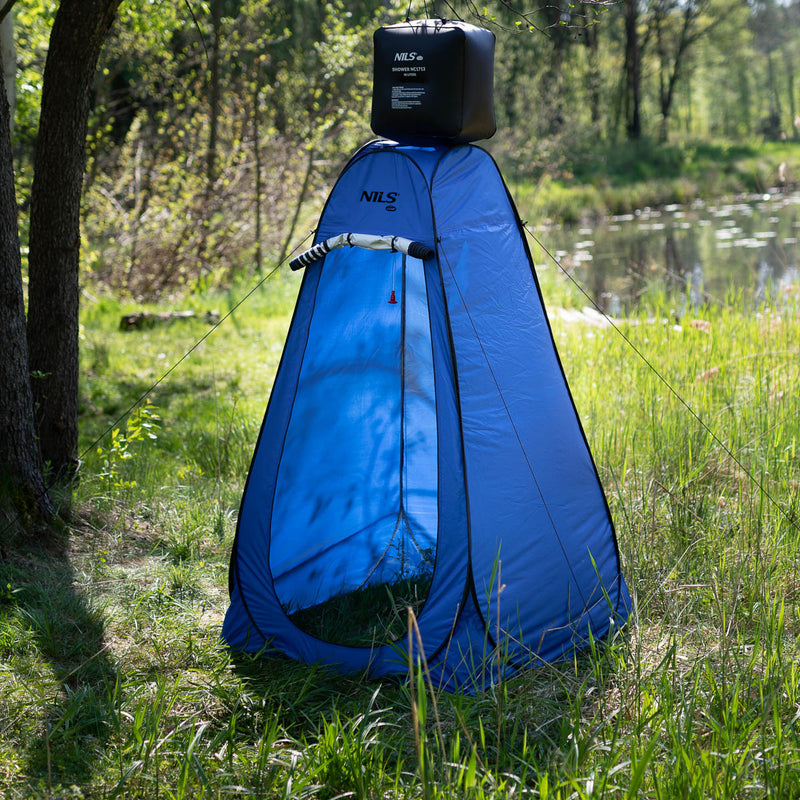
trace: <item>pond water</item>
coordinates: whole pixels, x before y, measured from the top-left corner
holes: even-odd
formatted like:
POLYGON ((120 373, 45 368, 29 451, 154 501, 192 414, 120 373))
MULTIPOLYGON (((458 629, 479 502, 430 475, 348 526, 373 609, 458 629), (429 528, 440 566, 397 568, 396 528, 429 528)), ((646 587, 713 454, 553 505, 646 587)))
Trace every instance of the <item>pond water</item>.
MULTIPOLYGON (((644 209, 634 214, 612 217, 592 227, 530 227, 536 238, 581 285, 605 313, 621 316, 638 308, 645 293, 660 289, 685 307, 727 302, 732 288, 740 293, 743 303, 754 306, 767 302, 780 306, 797 303, 800 285, 800 193, 772 193, 725 203, 694 202, 691 206, 669 206, 659 210, 644 209)), ((537 268, 554 267, 551 257, 534 241, 532 249, 537 268)))

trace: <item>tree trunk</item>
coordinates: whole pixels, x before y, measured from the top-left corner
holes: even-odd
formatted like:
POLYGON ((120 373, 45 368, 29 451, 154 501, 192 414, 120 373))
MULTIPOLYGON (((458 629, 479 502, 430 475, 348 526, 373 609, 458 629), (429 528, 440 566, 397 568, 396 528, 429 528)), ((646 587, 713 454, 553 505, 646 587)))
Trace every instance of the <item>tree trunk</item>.
POLYGON ((641 119, 641 57, 639 45, 638 30, 639 8, 638 0, 625 0, 624 12, 625 16, 625 62, 624 69, 626 82, 625 89, 626 129, 628 139, 640 139, 642 134, 641 119))
POLYGON ((772 55, 772 52, 768 52, 767 57, 769 96, 769 118, 767 131, 766 131, 768 138, 775 140, 779 138, 781 129, 782 115, 782 111, 772 55))
POLYGON ((6 95, 10 110, 8 117, 9 127, 13 132, 16 103, 16 56, 14 40, 14 18, 13 5, 6 4, 0 11, 0 15, 4 15, 0 19, 0 58, 6 95))
POLYGON ((255 270, 257 275, 261 275, 263 270, 262 241, 262 211, 263 189, 263 173, 261 153, 260 130, 260 87, 258 69, 253 82, 252 109, 252 122, 254 157, 255 183, 255 198, 254 202, 255 220, 255 270))
POLYGON ((538 111, 546 116, 546 129, 548 133, 557 134, 563 129, 565 121, 565 107, 567 100, 565 96, 564 65, 566 59, 568 42, 567 29, 570 19, 569 12, 561 9, 558 4, 543 6, 542 11, 545 17, 546 26, 552 45, 548 66, 542 77, 542 88, 544 92, 542 99, 542 107, 538 111))
POLYGON ((9 106, 4 93, 0 91, 0 339, 3 343, 3 355, 0 359, 0 508, 15 515, 26 508, 37 509, 45 517, 51 516, 53 511, 45 486, 35 431, 27 344, 16 205, 10 139, 9 106))
POLYGON ((785 70, 786 74, 787 96, 789 111, 790 129, 793 131, 792 138, 796 138, 799 132, 796 124, 797 116, 797 109, 795 97, 794 53, 791 47, 784 46, 783 51, 785 70))
MULTIPOLYGON (((599 57, 599 25, 592 19, 593 24, 587 24, 585 31, 585 45, 588 51, 588 87, 591 121, 594 126, 598 126, 601 119, 601 88, 602 82, 599 57)), ((590 7, 584 4, 584 14, 588 20, 590 17, 590 7)))
POLYGON ((208 82, 209 100, 209 135, 206 159, 206 169, 207 191, 209 197, 213 190, 217 177, 218 130, 220 107, 220 76, 219 72, 222 7, 221 0, 212 0, 211 6, 212 22, 212 44, 210 56, 210 66, 208 82))
POLYGON ((657 48, 659 57, 659 99, 661 115, 660 138, 663 143, 668 140, 668 123, 672 108, 676 86, 684 68, 687 52, 698 36, 693 31, 694 24, 699 11, 696 5, 691 2, 687 2, 682 12, 683 16, 680 34, 672 54, 668 53, 662 28, 666 23, 671 7, 658 6, 655 11, 653 22, 655 27, 657 48))
POLYGON ((692 75, 691 71, 687 71, 686 80, 686 87, 687 109, 685 128, 687 135, 691 135, 692 131, 693 116, 692 113, 693 108, 692 91, 692 75))
POLYGON ((121 0, 62 0, 55 15, 44 72, 40 123, 34 163, 29 241, 29 292, 28 339, 33 390, 42 458, 67 479, 76 466, 78 431, 78 328, 80 221, 79 217, 90 89, 100 51, 121 0))
POLYGON ((209 101, 208 113, 209 133, 206 154, 206 182, 198 210, 200 234, 197 250, 197 262, 202 273, 208 272, 207 259, 208 240, 210 231, 210 219, 213 213, 211 208, 219 171, 218 162, 218 139, 220 104, 220 51, 222 8, 222 0, 212 0, 211 5, 212 29, 212 40, 207 88, 209 101))

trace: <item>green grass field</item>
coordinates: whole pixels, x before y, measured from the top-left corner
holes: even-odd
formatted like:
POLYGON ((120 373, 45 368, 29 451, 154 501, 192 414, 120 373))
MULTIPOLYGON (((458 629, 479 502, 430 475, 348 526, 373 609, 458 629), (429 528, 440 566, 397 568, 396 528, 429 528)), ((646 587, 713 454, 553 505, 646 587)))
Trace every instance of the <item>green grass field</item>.
MULTIPOLYGON (((600 328, 553 318, 554 335, 616 520, 624 569, 636 603, 628 628, 574 660, 524 673, 474 697, 432 692, 419 665, 406 682, 381 684, 277 659, 232 658, 218 643, 227 599, 227 565, 240 495, 291 311, 296 280, 281 273, 261 287, 180 364, 180 359, 210 328, 197 320, 132 334, 118 331, 120 315, 129 309, 111 298, 85 297, 82 325, 82 475, 73 500, 73 520, 57 542, 39 547, 5 526, 0 565, 0 794, 5 798, 457 798, 790 798, 800 794, 800 296, 786 294, 781 308, 752 309, 739 296, 675 321, 670 300, 652 291, 638 317, 600 328), (126 419, 118 418, 169 370, 173 369, 126 419)), ((584 304, 552 265, 540 271, 549 307, 584 304)), ((201 295, 178 306, 226 313, 248 289, 245 285, 226 295, 201 295)))

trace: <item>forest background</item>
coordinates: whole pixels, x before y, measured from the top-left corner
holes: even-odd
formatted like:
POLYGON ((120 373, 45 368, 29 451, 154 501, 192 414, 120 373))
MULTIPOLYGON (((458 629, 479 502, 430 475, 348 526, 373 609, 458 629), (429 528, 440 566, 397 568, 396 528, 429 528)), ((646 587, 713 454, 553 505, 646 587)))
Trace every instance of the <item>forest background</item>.
MULTIPOLYGON (((371 34, 378 25, 402 20, 408 3, 215 0, 208 3, 124 2, 103 51, 93 88, 82 218, 84 275, 88 282, 150 300, 201 281, 228 282, 234 275, 281 262, 348 156, 370 136, 371 34)), ((800 57, 800 2, 696 0, 621 0, 547 5, 523 16, 514 4, 430 3, 428 10, 485 25, 497 34, 495 89, 498 132, 488 145, 508 180, 538 188, 542 214, 617 211, 625 201, 594 193, 583 210, 547 206, 547 190, 564 183, 604 187, 624 179, 677 178, 663 202, 686 199, 696 192, 759 188, 719 180, 730 167, 731 148, 741 156, 764 140, 796 139, 800 134, 797 70, 800 57), (716 175, 693 173, 693 158, 716 163, 716 175)), ((39 0, 16 8, 17 98, 13 144, 25 253, 25 225, 48 39, 56 2, 39 0)), ((772 174, 752 175, 749 184, 778 179, 773 164, 772 174)))

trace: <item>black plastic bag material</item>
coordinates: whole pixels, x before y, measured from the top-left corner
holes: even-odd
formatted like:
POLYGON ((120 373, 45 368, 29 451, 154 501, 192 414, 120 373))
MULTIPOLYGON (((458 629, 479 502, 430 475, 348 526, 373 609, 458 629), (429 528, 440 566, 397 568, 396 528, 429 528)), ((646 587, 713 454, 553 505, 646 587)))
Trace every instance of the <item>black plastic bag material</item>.
POLYGON ((380 136, 400 142, 418 145, 426 142, 459 144, 492 137, 496 129, 493 104, 494 34, 489 30, 458 21, 425 19, 409 21, 380 28, 374 34, 374 74, 371 123, 372 130, 380 136))

